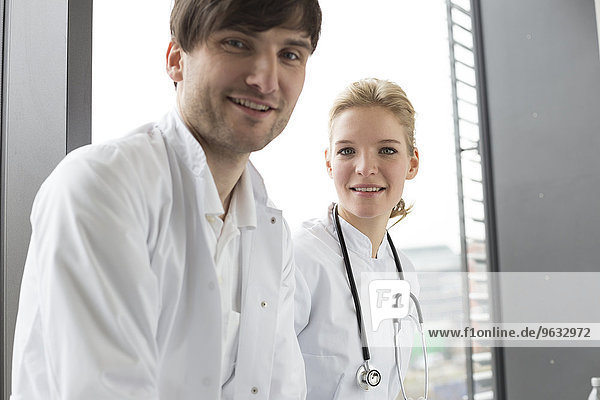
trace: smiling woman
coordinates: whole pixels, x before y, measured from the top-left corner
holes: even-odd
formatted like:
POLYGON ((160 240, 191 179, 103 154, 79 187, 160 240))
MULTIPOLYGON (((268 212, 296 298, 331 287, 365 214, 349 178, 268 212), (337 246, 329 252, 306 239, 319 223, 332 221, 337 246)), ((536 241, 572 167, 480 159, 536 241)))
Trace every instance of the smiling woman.
POLYGON ((371 391, 373 399, 395 399, 400 389, 404 392, 401 380, 407 371, 414 331, 405 325, 401 333, 394 329, 391 321, 370 332, 360 322, 368 317, 363 312, 355 290, 374 274, 388 274, 390 279, 405 279, 410 285, 409 293, 417 297, 420 290, 414 267, 408 258, 396 249, 387 231, 388 221, 396 215, 395 210, 403 204, 402 197, 405 181, 416 176, 419 164, 418 153, 414 145, 414 109, 403 90, 389 80, 365 79, 352 84, 339 95, 330 112, 330 144, 326 152, 326 166, 338 194, 338 204, 330 206, 327 216, 306 221, 294 238, 297 271, 296 312, 295 320, 299 343, 305 359, 307 375, 308 399, 312 400, 332 398, 324 393, 335 393, 334 398, 363 399, 365 394, 363 389, 371 391), (383 382, 370 385, 355 385, 363 370, 365 374, 376 374, 383 382), (374 337, 383 339, 381 348, 368 348, 374 337), (396 358, 393 343, 401 347, 401 362, 396 358), (349 293, 346 276, 350 284, 354 309, 350 308, 349 293), (370 370, 369 361, 380 369, 370 370), (320 359, 312 360, 315 354, 322 355, 320 359), (390 338, 398 334, 399 341, 390 338), (344 336, 344 341, 334 340, 344 336))
POLYGON ((413 154, 409 153, 407 128, 389 111, 379 106, 361 106, 347 109, 340 114, 332 125, 330 148, 326 150, 326 163, 329 174, 333 179, 340 203, 339 212, 342 217, 356 227, 360 224, 359 220, 363 219, 370 225, 379 226, 383 234, 392 210, 401 200, 405 180, 414 179, 418 170, 418 152, 413 149, 413 154))

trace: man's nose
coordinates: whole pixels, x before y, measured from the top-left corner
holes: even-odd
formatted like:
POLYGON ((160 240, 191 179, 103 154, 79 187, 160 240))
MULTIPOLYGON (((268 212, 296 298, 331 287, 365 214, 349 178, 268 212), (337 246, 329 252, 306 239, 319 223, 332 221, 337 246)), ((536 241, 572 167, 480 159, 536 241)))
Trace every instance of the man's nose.
POLYGON ((377 173, 378 169, 377 165, 376 158, 366 153, 364 153, 357 158, 356 167, 355 169, 357 174, 366 176, 377 173))
POLYGON ((249 72, 246 78, 246 83, 263 94, 269 94, 277 91, 279 87, 278 70, 278 57, 274 54, 259 54, 253 61, 249 72))

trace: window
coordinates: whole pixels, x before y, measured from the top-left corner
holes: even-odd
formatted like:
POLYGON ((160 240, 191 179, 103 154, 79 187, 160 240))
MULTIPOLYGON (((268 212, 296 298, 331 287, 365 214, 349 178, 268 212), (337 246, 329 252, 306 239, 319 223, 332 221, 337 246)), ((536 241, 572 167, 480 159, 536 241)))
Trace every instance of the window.
MULTIPOLYGON (((494 314, 492 298, 493 286, 489 279, 490 264, 488 246, 490 239, 486 237, 486 213, 485 185, 483 173, 482 146, 479 117, 478 90, 474 36, 475 27, 470 2, 465 0, 448 0, 448 16, 451 75, 452 81, 455 137, 457 142, 458 156, 459 207, 461 219, 461 252, 463 256, 463 269, 466 274, 465 283, 469 301, 465 305, 467 319, 472 324, 494 321, 494 314)), ((470 399, 479 400, 490 400, 498 397, 494 372, 494 358, 499 351, 482 345, 475 338, 467 350, 468 386, 470 399)))

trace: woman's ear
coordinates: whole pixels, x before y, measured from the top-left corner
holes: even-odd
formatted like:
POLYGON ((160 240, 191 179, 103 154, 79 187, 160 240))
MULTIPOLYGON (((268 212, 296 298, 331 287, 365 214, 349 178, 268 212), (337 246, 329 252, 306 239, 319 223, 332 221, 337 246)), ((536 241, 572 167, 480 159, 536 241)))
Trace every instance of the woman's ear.
POLYGON ((409 159, 409 169, 407 172, 406 179, 408 180, 412 179, 417 175, 419 167, 419 156, 418 149, 414 147, 414 153, 409 159))
POLYGON ((169 44, 166 55, 166 69, 169 76, 174 82, 181 82, 183 79, 183 51, 179 45, 176 42, 172 41, 169 44))
POLYGON ((331 179, 332 177, 333 179, 332 173, 331 162, 329 150, 330 149, 326 148, 324 153, 327 172, 331 179))

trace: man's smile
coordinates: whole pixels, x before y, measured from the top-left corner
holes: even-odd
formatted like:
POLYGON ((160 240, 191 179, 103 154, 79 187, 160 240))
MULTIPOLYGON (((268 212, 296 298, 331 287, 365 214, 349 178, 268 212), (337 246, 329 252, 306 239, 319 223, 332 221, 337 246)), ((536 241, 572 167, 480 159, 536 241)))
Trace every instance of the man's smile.
POLYGON ((252 100, 244 98, 230 97, 227 98, 236 104, 249 109, 258 111, 262 112, 266 112, 272 110, 276 108, 269 104, 261 102, 257 102, 256 100, 252 100))

